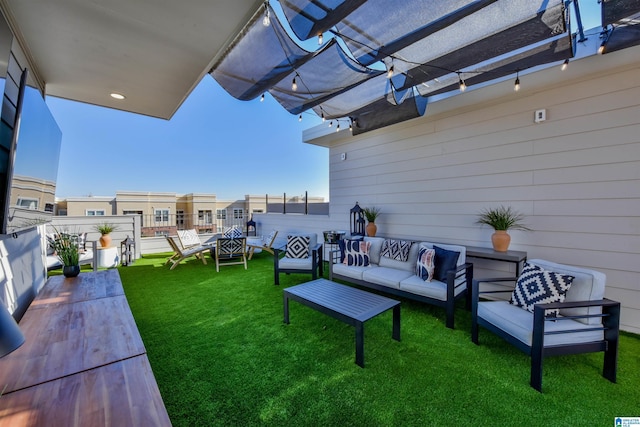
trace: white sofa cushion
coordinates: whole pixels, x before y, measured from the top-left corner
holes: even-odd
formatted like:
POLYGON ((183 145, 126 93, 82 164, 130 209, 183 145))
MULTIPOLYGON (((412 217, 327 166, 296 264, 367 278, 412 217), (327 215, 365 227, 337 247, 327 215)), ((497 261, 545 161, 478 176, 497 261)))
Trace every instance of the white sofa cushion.
MULTIPOLYGON (((404 291, 420 295, 436 299, 443 301, 447 301, 447 290, 446 283, 434 280, 427 282, 416 275, 413 275, 401 281, 399 288, 404 291)), ((457 286, 454 291, 454 295, 457 296, 466 289, 466 286, 457 286)))
POLYGON ((369 266, 348 266, 344 264, 340 263, 336 263, 331 265, 333 274, 337 274, 343 276, 359 280, 363 280, 363 273, 368 270, 373 268, 377 268, 379 267, 369 264, 369 266))
MULTIPOLYGON (((483 319, 501 329, 529 346, 532 346, 533 314, 517 306, 515 306, 506 301, 483 301, 478 304, 478 317, 483 319)), ((576 329, 582 331, 565 334, 557 334, 545 335, 544 340, 544 346, 600 341, 603 340, 603 331, 599 330, 595 331, 588 331, 592 326, 573 320, 545 321, 545 331, 550 332, 571 329, 576 329)))
POLYGON ((415 274, 412 272, 395 268, 383 267, 376 267, 363 271, 362 277, 365 281, 398 289, 400 288, 400 282, 405 279, 415 274))

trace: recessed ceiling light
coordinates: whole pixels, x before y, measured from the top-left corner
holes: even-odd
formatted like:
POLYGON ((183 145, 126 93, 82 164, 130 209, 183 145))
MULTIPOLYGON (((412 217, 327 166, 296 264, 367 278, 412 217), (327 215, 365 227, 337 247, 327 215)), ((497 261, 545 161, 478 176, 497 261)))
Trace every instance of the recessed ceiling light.
POLYGON ((125 96, 119 93, 111 93, 110 96, 115 99, 120 100, 126 99, 125 98, 125 96))

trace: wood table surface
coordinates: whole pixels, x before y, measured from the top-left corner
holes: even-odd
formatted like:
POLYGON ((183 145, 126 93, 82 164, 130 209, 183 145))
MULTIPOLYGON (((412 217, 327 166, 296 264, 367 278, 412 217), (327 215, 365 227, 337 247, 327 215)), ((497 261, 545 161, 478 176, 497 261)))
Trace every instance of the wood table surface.
POLYGON ((117 269, 111 269, 109 270, 104 270, 93 273, 82 273, 74 278, 66 278, 61 275, 52 277, 48 279, 46 284, 42 289, 29 307, 31 309, 52 304, 66 304, 113 296, 124 295, 123 287, 117 269))

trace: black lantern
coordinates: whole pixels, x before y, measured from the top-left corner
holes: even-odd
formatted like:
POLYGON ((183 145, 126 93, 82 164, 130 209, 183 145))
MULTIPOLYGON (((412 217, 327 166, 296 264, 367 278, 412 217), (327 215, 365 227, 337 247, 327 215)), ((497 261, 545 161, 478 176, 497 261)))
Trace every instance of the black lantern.
POLYGON ((365 232, 365 221, 362 208, 359 205, 357 201, 355 205, 350 211, 351 218, 350 231, 351 236, 363 236, 364 238, 365 232))
POLYGON ((126 239, 121 242, 121 262, 122 266, 127 266, 133 263, 135 258, 135 243, 134 239, 132 239, 127 235, 126 239))
POLYGON ((256 223, 253 219, 252 215, 251 218, 246 224, 246 236, 257 236, 256 223))

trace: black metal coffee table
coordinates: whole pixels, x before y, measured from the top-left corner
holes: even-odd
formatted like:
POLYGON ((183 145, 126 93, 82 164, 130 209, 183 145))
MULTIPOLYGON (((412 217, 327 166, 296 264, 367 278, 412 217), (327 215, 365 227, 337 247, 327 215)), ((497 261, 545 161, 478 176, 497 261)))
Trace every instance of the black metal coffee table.
POLYGON ((355 327, 356 362, 359 366, 364 367, 364 322, 388 310, 393 308, 393 327, 392 338, 400 342, 400 301, 395 300, 348 286, 343 285, 324 279, 318 279, 302 284, 284 289, 284 323, 289 324, 289 299, 293 300, 355 327))

